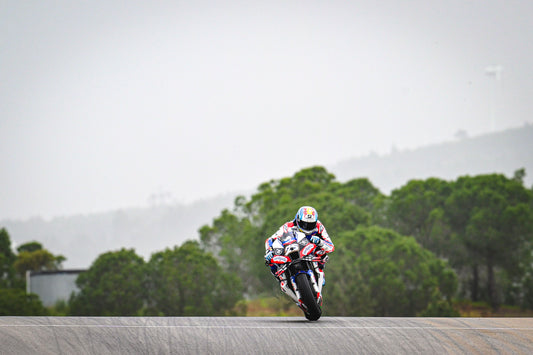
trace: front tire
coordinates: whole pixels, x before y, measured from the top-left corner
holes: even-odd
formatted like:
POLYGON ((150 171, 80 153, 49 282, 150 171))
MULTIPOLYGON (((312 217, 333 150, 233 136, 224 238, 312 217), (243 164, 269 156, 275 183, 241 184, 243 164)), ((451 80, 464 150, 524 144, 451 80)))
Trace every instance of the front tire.
POLYGON ((322 311, 320 307, 317 303, 315 294, 313 290, 307 274, 303 273, 297 275, 295 280, 303 303, 307 308, 307 311, 303 311, 305 315, 308 320, 315 321, 319 319, 322 311))

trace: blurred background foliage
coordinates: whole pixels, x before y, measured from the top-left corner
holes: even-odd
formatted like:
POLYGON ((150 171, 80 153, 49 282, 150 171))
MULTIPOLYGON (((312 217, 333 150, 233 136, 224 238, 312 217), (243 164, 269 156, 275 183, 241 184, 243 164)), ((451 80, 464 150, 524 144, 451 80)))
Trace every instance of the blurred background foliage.
POLYGON ((433 178, 410 181, 387 196, 382 194, 366 177, 340 182, 322 166, 302 169, 293 176, 262 183, 253 195, 236 197, 232 210, 225 209, 209 224, 199 228, 199 240, 191 240, 156 253, 147 262, 130 248, 101 254, 77 280, 80 292, 51 310, 44 308, 36 295, 26 295, 23 276, 27 270, 52 270, 61 268, 64 256, 51 254, 36 241, 25 244, 12 251, 8 230, 0 229, 0 315, 93 315, 116 316, 292 315, 297 308, 290 304, 264 264, 264 241, 285 222, 292 219, 299 206, 310 205, 316 208, 336 247, 326 268, 324 312, 330 316, 453 316, 479 314, 465 311, 484 303, 493 312, 506 307, 522 310, 533 310, 533 190, 524 186, 525 170, 519 169, 509 178, 501 174, 466 176, 450 181, 433 178))

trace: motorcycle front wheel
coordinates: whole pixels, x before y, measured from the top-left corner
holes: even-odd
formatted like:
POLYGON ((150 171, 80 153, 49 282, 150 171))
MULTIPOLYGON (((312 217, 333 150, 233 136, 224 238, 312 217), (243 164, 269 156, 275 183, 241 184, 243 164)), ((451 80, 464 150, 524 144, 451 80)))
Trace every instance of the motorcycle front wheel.
POLYGON ((315 321, 320 318, 322 312, 320 307, 317 303, 316 296, 313 290, 307 274, 302 273, 297 275, 295 280, 303 303, 307 307, 307 311, 303 311, 305 315, 308 320, 315 321))

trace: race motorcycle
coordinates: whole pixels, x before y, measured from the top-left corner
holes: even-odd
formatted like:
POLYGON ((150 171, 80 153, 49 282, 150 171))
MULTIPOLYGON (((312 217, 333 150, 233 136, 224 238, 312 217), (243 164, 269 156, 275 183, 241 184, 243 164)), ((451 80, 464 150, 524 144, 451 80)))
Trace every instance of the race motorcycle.
POLYGON ((284 234, 272 244, 274 256, 270 259, 270 266, 277 266, 276 276, 281 280, 280 285, 283 292, 293 299, 297 305, 301 308, 305 316, 308 320, 315 321, 319 319, 322 312, 321 308, 322 304, 322 289, 324 282, 324 272, 318 268, 318 262, 323 254, 323 250, 317 250, 317 246, 309 241, 306 237, 304 233, 293 231, 284 234))

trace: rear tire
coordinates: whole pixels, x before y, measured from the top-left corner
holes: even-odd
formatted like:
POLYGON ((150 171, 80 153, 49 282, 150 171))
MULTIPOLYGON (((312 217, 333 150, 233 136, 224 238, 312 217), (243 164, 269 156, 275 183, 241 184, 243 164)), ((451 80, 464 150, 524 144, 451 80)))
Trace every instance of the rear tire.
POLYGON ((316 300, 316 296, 313 290, 307 274, 302 273, 297 275, 295 280, 303 303, 307 308, 307 312, 305 311, 303 312, 308 320, 315 321, 319 319, 321 315, 321 309, 316 300))

